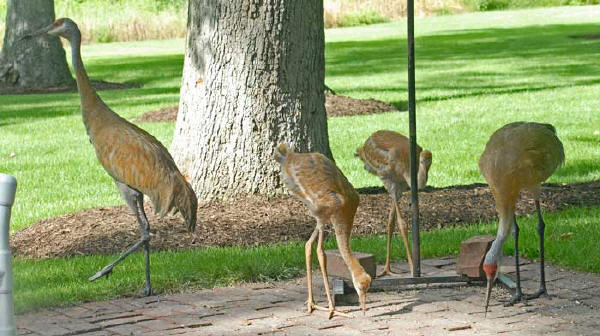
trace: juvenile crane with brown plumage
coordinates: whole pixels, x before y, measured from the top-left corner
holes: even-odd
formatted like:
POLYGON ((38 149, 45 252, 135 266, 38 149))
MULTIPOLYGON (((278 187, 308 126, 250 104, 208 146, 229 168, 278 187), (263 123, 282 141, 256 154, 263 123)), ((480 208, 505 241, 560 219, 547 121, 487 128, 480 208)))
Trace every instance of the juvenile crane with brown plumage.
POLYGON ((362 310, 366 312, 366 294, 370 286, 371 278, 351 252, 350 239, 354 218, 359 202, 358 194, 343 174, 331 160, 319 153, 296 153, 284 144, 279 144, 275 151, 275 160, 281 164, 282 179, 287 188, 307 206, 317 222, 316 228, 305 245, 305 251, 307 274, 308 298, 306 303, 309 313, 315 309, 329 311, 329 319, 335 315, 347 316, 336 311, 330 291, 326 268, 327 262, 323 247, 324 225, 329 223, 333 225, 339 250, 350 271, 354 287, 358 294, 362 310), (318 236, 317 253, 328 301, 329 308, 320 307, 315 304, 312 291, 312 247, 318 236))
POLYGON ((564 162, 564 151, 562 143, 557 137, 555 128, 551 125, 532 122, 515 122, 506 125, 494 132, 487 143, 479 162, 480 171, 488 183, 494 197, 499 218, 499 223, 497 235, 485 257, 483 266, 487 279, 487 286, 485 312, 487 312, 491 290, 498 273, 498 262, 502 254, 502 249, 512 227, 514 238, 514 251, 516 271, 516 291, 509 304, 525 299, 535 298, 547 293, 545 281, 544 262, 544 234, 545 224, 541 213, 540 202, 541 183, 551 176, 556 169, 564 162), (538 227, 540 258, 540 289, 535 293, 528 296, 523 296, 520 283, 518 248, 519 229, 515 215, 515 206, 519 193, 523 190, 528 191, 533 195, 538 217, 538 227))
POLYGON ((162 216, 174 209, 181 213, 190 231, 194 230, 196 223, 197 197, 190 185, 181 174, 167 149, 153 136, 122 118, 110 109, 96 93, 89 80, 80 55, 81 35, 77 25, 70 19, 64 18, 27 36, 33 36, 45 33, 67 39, 72 47, 72 61, 81 102, 83 120, 91 143, 102 166, 114 180, 123 198, 136 217, 141 231, 141 238, 113 262, 88 279, 92 281, 111 273, 114 266, 143 245, 145 253, 145 288, 142 294, 151 295, 149 252, 149 225, 143 206, 143 194, 149 196, 157 213, 162 216))
MULTIPOLYGON (((400 133, 387 130, 380 130, 373 133, 357 151, 360 158, 363 162, 366 170, 380 178, 391 197, 391 205, 387 225, 387 239, 386 258, 383 275, 395 275, 390 268, 390 258, 391 238, 393 233, 394 219, 397 221, 404 244, 411 273, 413 268, 412 258, 407 237, 408 225, 402 218, 398 203, 404 191, 408 191, 411 187, 409 145, 409 139, 400 133)), ((428 172, 432 162, 432 153, 417 146, 417 154, 419 158, 418 181, 418 190, 423 189, 426 185, 428 177, 428 172)))

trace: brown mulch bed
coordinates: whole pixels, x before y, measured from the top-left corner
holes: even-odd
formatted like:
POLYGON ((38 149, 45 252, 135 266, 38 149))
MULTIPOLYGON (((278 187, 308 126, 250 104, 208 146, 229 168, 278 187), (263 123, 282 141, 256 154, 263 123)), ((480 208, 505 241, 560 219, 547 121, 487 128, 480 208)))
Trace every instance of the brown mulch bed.
MULTIPOLYGON (((398 111, 397 107, 381 101, 373 99, 359 99, 338 95, 326 94, 326 99, 325 106, 328 117, 349 116, 382 113, 393 111, 398 111)), ((135 120, 141 122, 162 122, 175 121, 177 117, 178 105, 151 111, 150 111, 135 120)))
POLYGON ((141 116, 134 120, 137 122, 164 122, 175 121, 177 117, 178 111, 178 106, 172 106, 156 110, 150 111, 145 113, 141 116))
POLYGON ((328 116, 331 117, 346 116, 363 115, 381 113, 399 110, 398 108, 385 102, 374 99, 357 99, 341 95, 336 95, 326 94, 325 108, 328 116))
MULTIPOLYGON (((27 94, 37 94, 54 93, 73 92, 77 91, 76 84, 72 86, 61 86, 46 88, 39 89, 21 88, 9 88, 0 86, 0 95, 27 94)), ((100 80, 92 80, 92 86, 97 90, 113 90, 122 89, 137 88, 141 87, 138 83, 120 83, 108 82, 100 80)))
MULTIPOLYGON (((256 197, 240 199, 230 204, 214 202, 201 206, 198 211, 198 225, 195 233, 189 234, 179 216, 167 216, 161 219, 154 215, 150 205, 145 202, 152 233, 151 244, 154 249, 180 249, 237 245, 253 246, 265 243, 290 241, 307 239, 314 228, 315 222, 304 205, 291 196, 281 196, 270 200, 256 197)), ((135 219, 125 206, 97 208, 43 220, 25 229, 15 232, 11 237, 13 254, 21 257, 44 258, 78 255, 116 253, 120 252, 139 239, 139 230, 135 219)), ((493 198, 485 184, 468 185, 443 188, 429 188, 420 193, 421 229, 427 230, 496 219, 493 198)), ((566 184, 548 184, 543 186, 542 205, 545 212, 558 210, 570 206, 591 206, 600 204, 600 181, 582 183, 566 184)), ((389 208, 389 197, 382 188, 360 188, 361 200, 355 221, 354 234, 384 234, 389 208)), ((535 208, 532 200, 524 198, 518 204, 517 212, 521 215, 534 212, 535 208)), ((404 219, 410 221, 407 192, 401 203, 404 219)))

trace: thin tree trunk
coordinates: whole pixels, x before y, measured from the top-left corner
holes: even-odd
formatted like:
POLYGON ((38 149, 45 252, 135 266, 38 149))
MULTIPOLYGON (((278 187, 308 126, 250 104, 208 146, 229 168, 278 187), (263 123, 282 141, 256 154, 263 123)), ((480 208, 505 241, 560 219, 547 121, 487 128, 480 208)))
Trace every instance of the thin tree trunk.
POLYGON ((40 88, 66 86, 74 86, 75 84, 67 64, 64 50, 61 45, 58 37, 46 35, 40 37, 18 40, 24 35, 53 22, 55 17, 53 0, 8 0, 7 6, 6 27, 3 47, 0 56, 0 88, 40 88))
POLYGON ((322 1, 272 0, 267 1, 245 0, 191 0, 189 4, 188 27, 180 105, 172 149, 175 159, 181 170, 189 174, 193 186, 200 199, 231 198, 240 194, 262 194, 271 195, 281 190, 279 168, 273 157, 273 151, 278 142, 288 142, 297 152, 317 151, 331 157, 324 104, 324 38, 322 1))

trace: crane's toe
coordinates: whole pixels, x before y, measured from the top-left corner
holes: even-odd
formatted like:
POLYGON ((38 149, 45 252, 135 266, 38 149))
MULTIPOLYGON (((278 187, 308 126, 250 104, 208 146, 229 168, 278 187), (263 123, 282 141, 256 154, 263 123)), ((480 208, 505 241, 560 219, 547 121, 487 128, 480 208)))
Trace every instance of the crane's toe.
POLYGON ((497 301, 504 302, 504 307, 509 307, 519 302, 521 302, 525 304, 527 303, 527 299, 525 296, 525 295, 519 293, 514 295, 509 299, 500 299, 497 301))
POLYGON ((547 297, 549 297, 546 288, 540 288, 539 290, 532 294, 526 295, 525 294, 525 299, 527 300, 536 299, 542 296, 547 297))
POLYGON ((142 296, 146 297, 149 296, 153 295, 153 292, 150 286, 146 286, 142 291, 142 296))
POLYGON ((349 318, 353 318, 353 316, 349 314, 335 310, 331 310, 329 313, 329 319, 334 318, 332 317, 337 316, 349 318))
POLYGON ((330 319, 335 316, 337 316, 350 318, 354 317, 352 315, 342 312, 338 311, 331 307, 324 307, 313 304, 312 307, 313 310, 317 310, 324 311, 328 312, 328 318, 330 319))
POLYGON ((307 306, 307 311, 310 315, 313 312, 314 308, 316 305, 314 301, 314 299, 310 299, 305 302, 305 303, 307 306))

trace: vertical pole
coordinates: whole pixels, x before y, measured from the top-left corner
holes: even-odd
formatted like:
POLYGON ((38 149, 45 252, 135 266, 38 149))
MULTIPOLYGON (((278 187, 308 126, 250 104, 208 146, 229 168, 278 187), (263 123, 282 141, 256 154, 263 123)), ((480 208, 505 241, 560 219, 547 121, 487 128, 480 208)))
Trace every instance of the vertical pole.
POLYGON ((13 290, 11 256, 8 242, 9 236, 9 225, 12 205, 14 201, 16 189, 16 179, 12 176, 0 173, 0 336, 15 335, 13 298, 12 292, 13 290))
POLYGON ((414 0, 407 0, 407 30, 408 52, 408 90, 409 124, 410 156, 411 196, 412 228, 412 254, 413 266, 412 273, 413 277, 421 277, 420 265, 420 242, 419 219, 418 194, 417 172, 419 164, 416 154, 416 112, 415 89, 415 71, 414 48, 414 0))

